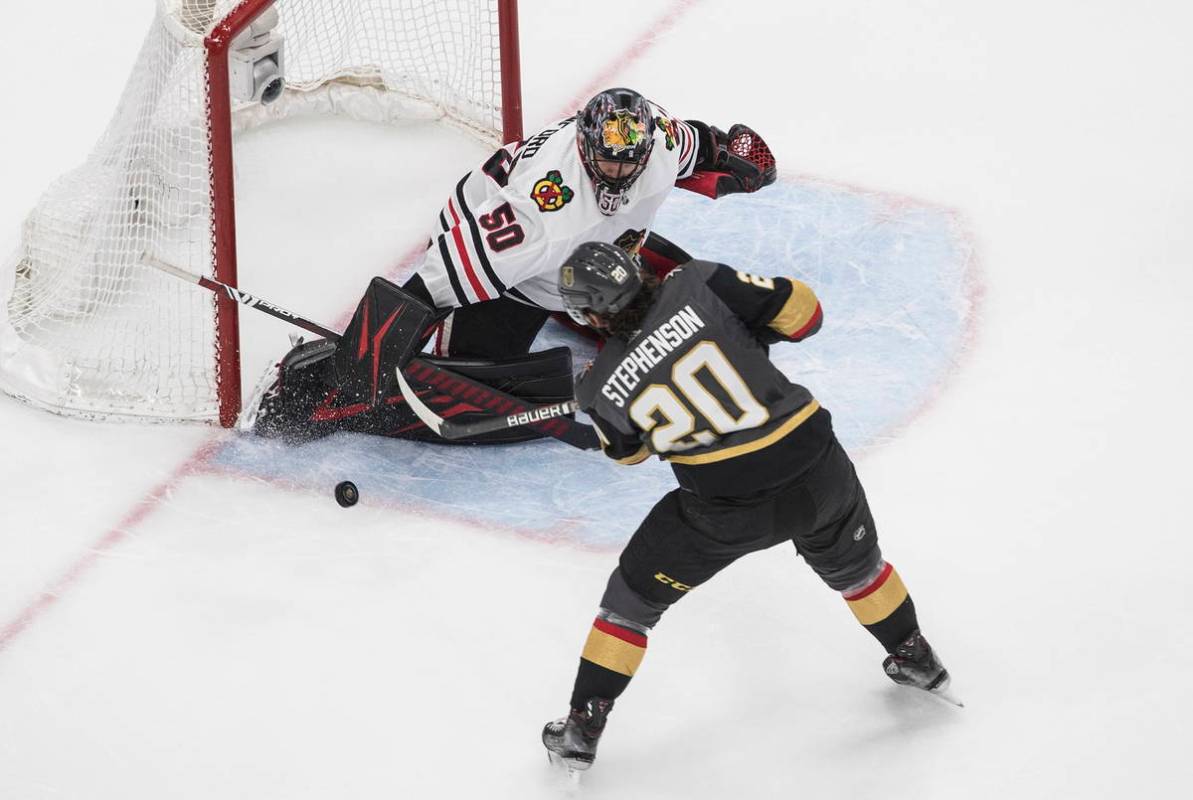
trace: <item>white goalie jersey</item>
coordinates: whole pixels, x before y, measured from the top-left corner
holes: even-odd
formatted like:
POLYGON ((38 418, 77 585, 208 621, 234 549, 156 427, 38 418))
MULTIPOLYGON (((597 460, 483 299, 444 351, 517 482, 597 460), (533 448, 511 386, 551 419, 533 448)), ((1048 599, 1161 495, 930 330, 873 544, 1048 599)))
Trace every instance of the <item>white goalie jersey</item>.
POLYGON ((691 176, 698 161, 698 136, 694 128, 652 104, 655 120, 655 142, 645 168, 614 212, 606 215, 598 206, 597 194, 580 158, 573 116, 520 143, 512 143, 498 149, 485 163, 462 177, 438 216, 438 226, 418 273, 439 308, 459 307, 507 296, 552 311, 563 311, 556 285, 558 267, 577 246, 590 240, 615 243, 635 253, 647 236, 656 213, 676 181, 691 176))

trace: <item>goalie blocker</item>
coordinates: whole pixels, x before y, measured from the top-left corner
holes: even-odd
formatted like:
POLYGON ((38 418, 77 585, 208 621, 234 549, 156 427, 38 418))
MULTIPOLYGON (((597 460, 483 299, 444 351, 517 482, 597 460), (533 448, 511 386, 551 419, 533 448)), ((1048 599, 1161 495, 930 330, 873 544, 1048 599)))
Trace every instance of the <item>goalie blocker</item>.
MULTIPOLYGON (((251 426, 256 434, 297 443, 344 431, 428 441, 447 442, 424 424, 405 401, 395 379, 396 371, 417 355, 437 321, 434 313, 424 302, 381 277, 372 280, 341 340, 322 339, 296 345, 279 363, 276 376, 263 394, 251 426)), ((561 347, 504 360, 437 358, 426 357, 422 360, 534 405, 571 401, 574 387, 571 356, 569 348, 561 347)), ((492 411, 428 382, 413 386, 418 399, 442 418, 463 425, 492 417, 492 411)), ((515 427, 455 439, 454 443, 473 444, 515 443, 544 437, 544 432, 531 427, 515 427)))

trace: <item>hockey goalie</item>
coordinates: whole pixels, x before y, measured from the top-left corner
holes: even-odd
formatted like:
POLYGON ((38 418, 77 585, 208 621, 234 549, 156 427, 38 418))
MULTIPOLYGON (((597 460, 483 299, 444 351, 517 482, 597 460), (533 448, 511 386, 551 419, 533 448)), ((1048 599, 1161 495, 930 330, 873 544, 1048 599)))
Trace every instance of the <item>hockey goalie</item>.
MULTIPOLYGON (((775 159, 762 139, 746 125, 734 125, 726 132, 694 120, 679 120, 631 89, 615 88, 598 93, 576 114, 521 142, 506 144, 458 181, 439 213, 422 264, 402 288, 377 277, 370 284, 341 340, 300 343, 280 362, 277 374, 250 410, 253 429, 261 435, 301 441, 341 431, 436 440, 407 405, 393 379, 394 370, 431 343, 433 362, 531 403, 557 403, 573 396, 573 373, 569 349, 528 352, 548 316, 566 318, 556 284, 558 266, 581 242, 598 241, 616 244, 662 276, 691 258, 680 248, 650 231, 657 211, 674 185, 715 198, 735 193, 754 192, 776 180, 775 159)), ((414 387, 422 400, 446 419, 484 413, 466 401, 425 387, 414 387)), ((472 437, 470 443, 522 441, 542 435, 525 427, 472 437)))

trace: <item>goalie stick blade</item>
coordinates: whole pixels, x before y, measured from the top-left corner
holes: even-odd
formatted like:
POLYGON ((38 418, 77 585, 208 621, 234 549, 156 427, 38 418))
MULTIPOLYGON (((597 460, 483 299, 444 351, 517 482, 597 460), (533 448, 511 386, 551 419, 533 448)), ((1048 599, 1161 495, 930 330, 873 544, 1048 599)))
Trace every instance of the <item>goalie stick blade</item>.
POLYGON ((402 397, 413 412, 428 428, 444 438, 453 438, 446 436, 443 432, 444 419, 436 414, 427 406, 410 386, 400 367, 395 369, 396 379, 402 397))
POLYGON ((578 410, 578 404, 573 400, 539 406, 534 406, 508 394, 420 359, 413 359, 406 369, 410 376, 447 394, 473 403, 495 413, 488 417, 468 422, 448 421, 436 414, 413 391, 403 370, 397 368, 397 382, 404 399, 421 421, 442 438, 454 440, 505 429, 527 426, 580 449, 599 449, 600 445, 593 428, 575 421, 566 416, 578 410))
POLYGON ((574 413, 580 409, 575 400, 530 407, 528 411, 502 416, 497 416, 476 420, 471 422, 443 421, 439 433, 447 439, 459 439, 516 427, 526 426, 574 413))

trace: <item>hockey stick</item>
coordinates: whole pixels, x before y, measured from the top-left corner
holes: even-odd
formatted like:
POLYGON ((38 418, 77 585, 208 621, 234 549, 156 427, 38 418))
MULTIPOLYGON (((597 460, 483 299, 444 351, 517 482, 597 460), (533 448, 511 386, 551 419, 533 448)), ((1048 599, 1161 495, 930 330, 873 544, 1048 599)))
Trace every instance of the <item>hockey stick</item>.
MULTIPOLYGON (((438 434, 449 440, 471 435, 525 425, 580 449, 600 449, 594 429, 564 415, 577 411, 574 401, 538 407, 422 358, 415 357, 403 369, 415 379, 459 400, 467 401, 495 415, 469 423, 449 422, 436 415, 419 400, 402 376, 402 370, 396 370, 404 399, 425 424, 438 434), (429 418, 418 411, 420 406, 429 418), (438 421, 434 425, 427 418, 438 421)), ((216 280, 182 269, 147 254, 141 260, 147 265, 185 281, 196 284, 215 293, 223 293, 236 302, 283 320, 333 341, 340 341, 341 334, 269 302, 216 280)))
POLYGON ((337 342, 341 338, 340 334, 262 299, 231 286, 199 274, 193 273, 162 261, 146 253, 142 260, 144 264, 188 282, 194 283, 217 294, 224 293, 232 300, 293 324, 308 331, 337 342))
MULTIPOLYGON (((470 422, 459 422, 447 420, 437 415, 421 400, 408 383, 401 369, 395 371, 398 385, 403 397, 414 413, 432 430, 445 439, 454 440, 475 436, 481 434, 518 427, 543 425, 579 410, 579 406, 575 399, 556 403, 533 406, 510 407, 500 409, 501 416, 494 416, 470 422)), ((590 441, 584 442, 565 440, 581 449, 599 449, 599 443, 593 435, 590 441)), ((589 428, 576 422, 576 427, 589 428)))

